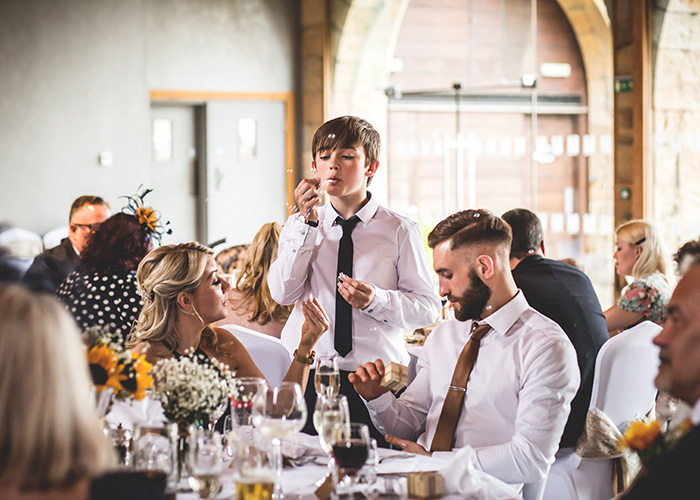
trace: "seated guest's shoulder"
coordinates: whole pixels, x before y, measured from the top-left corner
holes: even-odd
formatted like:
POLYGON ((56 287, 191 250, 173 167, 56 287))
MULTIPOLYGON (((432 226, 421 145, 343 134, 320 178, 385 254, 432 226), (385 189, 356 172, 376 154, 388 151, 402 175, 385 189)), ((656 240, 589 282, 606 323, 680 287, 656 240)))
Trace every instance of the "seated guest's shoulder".
POLYGON ((165 476, 159 482, 158 478, 149 478, 145 474, 129 472, 119 472, 115 473, 108 473, 93 480, 91 486, 90 491, 89 500, 120 500, 124 499, 135 500, 164 500, 165 476))

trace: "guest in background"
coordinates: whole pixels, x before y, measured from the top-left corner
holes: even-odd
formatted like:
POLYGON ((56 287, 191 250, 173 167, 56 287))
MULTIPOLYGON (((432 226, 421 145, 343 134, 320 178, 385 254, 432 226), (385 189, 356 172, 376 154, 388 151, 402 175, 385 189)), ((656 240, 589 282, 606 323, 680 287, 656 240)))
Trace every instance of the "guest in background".
POLYGON ((13 256, 7 248, 0 247, 0 282, 12 282, 21 281, 23 276, 22 267, 18 261, 19 259, 13 256))
POLYGON ((632 276, 633 281, 624 288, 619 303, 605 311, 607 328, 610 334, 628 328, 648 319, 662 326, 666 316, 666 305, 669 300, 672 288, 667 275, 667 253, 662 239, 657 229, 649 223, 642 220, 632 220, 618 227, 616 231, 616 249, 614 255, 616 271, 619 276, 632 276))
POLYGON ((228 299, 227 316, 215 325, 235 324, 279 338, 282 330, 291 311, 293 306, 284 306, 279 304, 272 299, 267 282, 267 278, 271 264, 276 260, 280 233, 282 228, 280 224, 273 222, 263 225, 256 235, 248 249, 235 285, 228 290, 228 299))
POLYGON ((536 214, 526 209, 509 210, 501 217, 511 226, 513 237, 510 252, 510 265, 516 285, 523 293, 529 305, 554 321, 563 329, 575 348, 581 380, 581 385, 571 404, 571 411, 559 447, 574 447, 583 431, 590 401, 596 356, 601 346, 609 338, 604 315, 590 279, 579 269, 566 263, 545 257, 544 231, 536 214))
POLYGON ((691 416, 692 428, 671 450, 653 459, 644 469, 626 493, 621 496, 626 500, 670 498, 677 499, 693 499, 698 497, 697 475, 700 468, 700 387, 700 266, 693 266, 682 278, 675 289, 668 305, 668 318, 661 333, 654 340, 654 344, 660 347, 660 364, 655 383, 659 391, 667 392, 692 406, 691 416))
POLYGON ((42 294, 33 294, 19 284, 0 285, 0 497, 4 500, 106 500, 128 498, 132 500, 161 499, 163 494, 146 476, 124 473, 107 473, 117 465, 114 451, 106 439, 91 402, 89 373, 79 333, 71 317, 54 297, 42 294))
POLYGON ((35 258, 23 278, 24 283, 32 289, 54 293, 60 284, 75 268, 78 263, 80 254, 84 249, 89 238, 101 223, 111 216, 109 204, 99 197, 95 196, 81 196, 74 201, 71 207, 69 217, 69 235, 56 247, 46 250, 35 258))
MULTIPOLYGON (((218 276, 218 268, 211 249, 196 242, 174 245, 165 245, 154 250, 145 257, 138 267, 137 276, 144 302, 137 324, 127 345, 139 353, 145 353, 147 361, 155 363, 162 359, 180 356, 194 352, 207 358, 215 358, 237 372, 237 376, 263 376, 240 341, 226 329, 214 327, 214 323, 224 318, 227 312, 227 294, 230 284, 218 276)), ((314 357, 313 349, 318 339, 328 328, 330 320, 316 299, 309 299, 300 304, 305 320, 301 327, 301 338, 285 380, 296 382, 305 387, 314 357)))
POLYGON ((682 245, 673 256, 673 259, 676 264, 677 275, 682 277, 686 272, 686 271, 700 262, 700 239, 691 240, 682 245))

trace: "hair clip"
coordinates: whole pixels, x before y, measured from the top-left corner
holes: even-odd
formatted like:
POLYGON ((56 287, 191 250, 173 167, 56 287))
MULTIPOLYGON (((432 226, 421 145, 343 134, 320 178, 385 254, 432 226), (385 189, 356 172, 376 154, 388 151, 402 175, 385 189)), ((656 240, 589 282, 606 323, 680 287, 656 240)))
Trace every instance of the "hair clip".
POLYGON ((152 301, 153 299, 152 294, 149 294, 143 287, 139 286, 138 286, 136 291, 138 295, 142 298, 143 301, 152 301))
MULTIPOLYGON (((165 227, 169 225, 171 221, 167 221, 164 225, 160 221, 161 217, 160 213, 151 207, 145 206, 145 198, 153 189, 144 189, 142 193, 138 193, 134 196, 121 196, 130 200, 127 206, 123 207, 122 212, 131 214, 135 216, 143 227, 149 237, 160 242, 163 234, 172 234, 172 229, 168 228, 167 231, 165 227)), ((139 190, 143 186, 139 186, 139 190)))
POLYGON ((646 241, 646 237, 642 237, 642 238, 635 242, 634 244, 636 245, 640 245, 646 241))

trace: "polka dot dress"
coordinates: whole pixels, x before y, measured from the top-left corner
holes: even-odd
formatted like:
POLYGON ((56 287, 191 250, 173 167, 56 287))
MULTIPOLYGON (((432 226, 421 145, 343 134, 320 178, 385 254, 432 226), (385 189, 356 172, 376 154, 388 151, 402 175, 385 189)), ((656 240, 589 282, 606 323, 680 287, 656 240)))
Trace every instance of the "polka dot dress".
POLYGON ((74 271, 61 283, 57 291, 58 297, 67 307, 82 329, 96 325, 111 325, 120 329, 124 337, 128 335, 134 322, 138 318, 142 305, 141 299, 137 293, 137 281, 134 273, 106 275, 96 274, 83 274, 78 271, 74 271))

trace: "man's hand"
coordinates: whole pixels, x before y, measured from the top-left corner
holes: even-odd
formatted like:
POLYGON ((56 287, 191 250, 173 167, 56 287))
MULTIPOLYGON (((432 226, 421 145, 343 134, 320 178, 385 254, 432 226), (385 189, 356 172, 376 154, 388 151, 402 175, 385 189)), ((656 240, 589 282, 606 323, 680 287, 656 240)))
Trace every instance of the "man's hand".
POLYGON ((337 281, 337 289, 341 296, 353 307, 357 309, 363 309, 369 306, 375 297, 374 285, 358 280, 354 279, 342 274, 337 281))
POLYGON ((364 365, 358 366, 355 372, 348 375, 348 380, 353 384, 355 391, 367 401, 372 400, 389 391, 389 389, 381 386, 381 381, 386 369, 381 359, 378 359, 374 362, 369 362, 364 365))
POLYGON ((414 442, 402 439, 399 438, 390 434, 386 434, 385 439, 387 443, 400 449, 404 451, 418 455, 432 456, 432 453, 427 451, 420 445, 414 442))
POLYGON ((301 215, 305 217, 306 219, 316 221, 318 220, 318 215, 316 208, 320 202, 319 185, 320 187, 320 179, 302 179, 296 188, 294 192, 295 199, 301 215))

